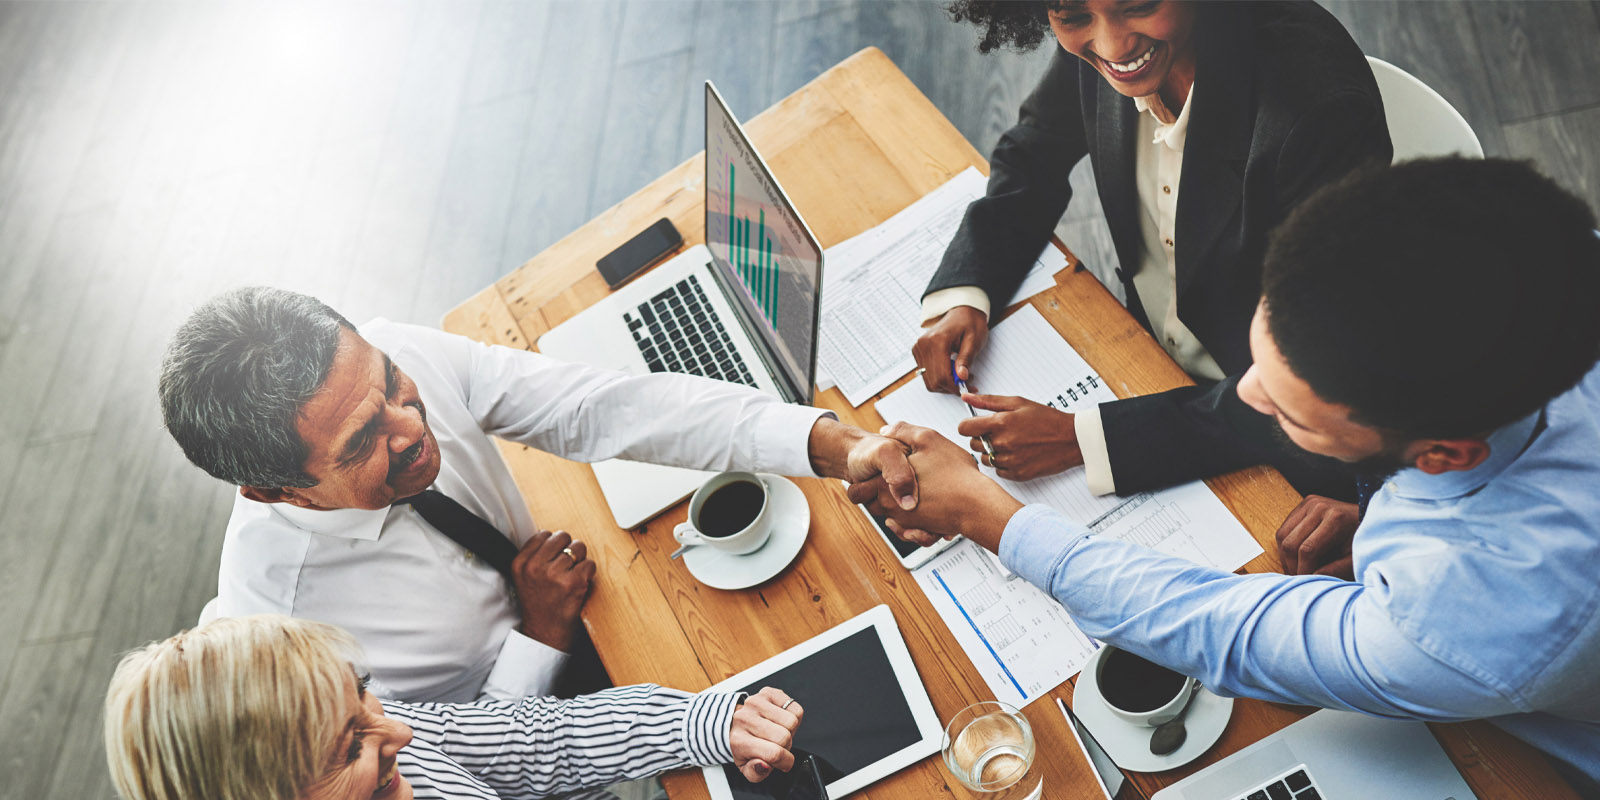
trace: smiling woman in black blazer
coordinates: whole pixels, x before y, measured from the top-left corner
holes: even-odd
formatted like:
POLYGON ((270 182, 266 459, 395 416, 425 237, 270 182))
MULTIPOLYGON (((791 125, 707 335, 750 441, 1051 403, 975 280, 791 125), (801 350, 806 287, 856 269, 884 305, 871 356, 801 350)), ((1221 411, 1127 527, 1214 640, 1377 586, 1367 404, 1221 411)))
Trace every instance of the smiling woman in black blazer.
POLYGON ((1115 247, 1130 311, 1201 385, 1102 405, 1077 417, 1028 401, 977 394, 972 405, 997 412, 962 424, 975 451, 983 452, 985 434, 1001 476, 1022 481, 1088 462, 1091 489, 1128 493, 1261 463, 1277 465, 1301 490, 1346 496, 1349 479, 1332 463, 1303 460, 1275 438, 1276 424, 1241 403, 1233 387, 1250 362, 1248 326, 1259 297, 1260 263, 1269 231, 1310 191, 1364 163, 1389 160, 1392 152, 1379 92, 1360 50, 1333 16, 1312 2, 1190 3, 1181 0, 997 2, 969 0, 951 5, 953 16, 986 26, 980 51, 1008 45, 1028 49, 1051 32, 1061 48, 993 152, 987 195, 971 204, 924 297, 925 331, 913 349, 929 389, 952 392, 951 359, 964 379, 986 336, 989 311, 1005 307, 1072 199, 1068 173, 1088 155, 1115 247))

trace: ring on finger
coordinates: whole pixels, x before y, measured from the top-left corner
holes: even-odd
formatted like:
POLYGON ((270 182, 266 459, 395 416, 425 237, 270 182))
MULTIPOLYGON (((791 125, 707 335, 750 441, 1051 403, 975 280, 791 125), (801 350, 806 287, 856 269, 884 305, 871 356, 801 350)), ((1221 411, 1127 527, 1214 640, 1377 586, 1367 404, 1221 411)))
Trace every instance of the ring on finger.
POLYGON ((562 553, 571 558, 576 562, 578 558, 573 552, 571 548, 563 548, 562 553))
POLYGON ((780 710, 785 710, 796 701, 794 698, 789 698, 781 707, 780 705, 780 710))

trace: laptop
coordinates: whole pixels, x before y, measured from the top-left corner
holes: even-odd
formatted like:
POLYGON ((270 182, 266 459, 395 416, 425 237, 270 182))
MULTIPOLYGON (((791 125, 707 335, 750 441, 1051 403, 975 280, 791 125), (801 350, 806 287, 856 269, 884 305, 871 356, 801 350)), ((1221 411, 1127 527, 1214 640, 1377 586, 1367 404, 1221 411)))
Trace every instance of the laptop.
POLYGON ((1424 723, 1388 720, 1349 712, 1323 709, 1153 795, 1152 800, 1364 800, 1368 798, 1406 798, 1410 800, 1476 800, 1474 795, 1424 723))
MULTIPOLYGON (((633 373, 680 372, 748 385, 792 403, 810 404, 813 399, 823 250, 710 81, 705 82, 705 241, 661 264, 539 338, 539 350, 549 356, 633 373)), ((638 526, 689 495, 713 473, 612 459, 592 466, 616 522, 623 529, 638 526)))

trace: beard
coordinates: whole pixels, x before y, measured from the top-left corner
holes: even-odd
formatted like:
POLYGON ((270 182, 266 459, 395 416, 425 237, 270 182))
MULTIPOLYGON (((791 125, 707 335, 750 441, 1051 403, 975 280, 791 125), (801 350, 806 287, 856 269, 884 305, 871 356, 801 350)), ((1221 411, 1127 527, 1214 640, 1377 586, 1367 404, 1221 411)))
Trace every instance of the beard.
POLYGON ((1296 444, 1275 419, 1272 423, 1272 435, 1283 451, 1310 466, 1326 467, 1331 461, 1354 475, 1365 476, 1381 482, 1398 472, 1410 466, 1404 457, 1405 443, 1392 441, 1385 435, 1383 447, 1378 452, 1356 461, 1346 461, 1308 451, 1296 444))

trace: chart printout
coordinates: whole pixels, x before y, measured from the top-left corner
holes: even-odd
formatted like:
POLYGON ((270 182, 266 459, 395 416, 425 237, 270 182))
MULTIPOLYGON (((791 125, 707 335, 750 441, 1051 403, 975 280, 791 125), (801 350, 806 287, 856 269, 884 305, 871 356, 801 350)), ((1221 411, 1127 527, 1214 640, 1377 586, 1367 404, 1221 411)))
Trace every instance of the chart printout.
MULTIPOLYGON (((1045 606, 1060 610, 1052 598, 1001 568, 993 556, 967 541, 933 559, 917 571, 916 579, 999 699, 1030 702, 1079 671, 1094 647, 1064 613, 1045 614, 1045 606), (1011 636, 1009 620, 1026 620, 1023 636, 1011 636)), ((1094 530, 1097 536, 1129 541, 1222 570, 1233 571, 1263 552, 1254 539, 1203 482, 1197 481, 1167 489, 1124 497, 1091 495, 1081 467, 1024 483, 999 479, 990 468, 980 467, 1023 503, 1044 503, 1094 530)), ((1032 306, 1025 306, 996 326, 972 370, 975 390, 988 394, 1018 395, 1066 411, 1115 399, 1100 377, 1032 306)), ((965 448, 970 440, 956 432, 960 421, 970 416, 969 408, 954 395, 929 393, 919 381, 911 381, 875 404, 886 422, 905 421, 934 429, 965 448)))

